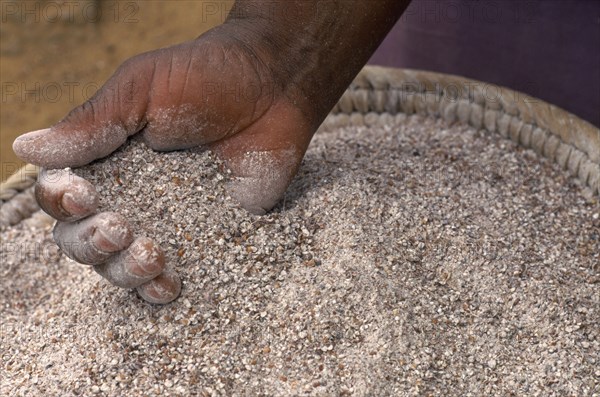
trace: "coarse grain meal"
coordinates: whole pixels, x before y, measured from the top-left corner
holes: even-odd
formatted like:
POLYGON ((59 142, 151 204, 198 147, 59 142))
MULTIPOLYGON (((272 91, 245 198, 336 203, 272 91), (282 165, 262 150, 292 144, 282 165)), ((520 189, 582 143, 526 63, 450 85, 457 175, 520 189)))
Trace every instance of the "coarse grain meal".
POLYGON ((2 395, 54 395, 163 396, 167 395, 452 396, 593 396, 600 388, 600 306, 599 279, 600 225, 598 202, 583 197, 580 187, 555 165, 495 134, 416 116, 385 127, 347 127, 315 135, 299 173, 281 203, 266 216, 254 216, 238 208, 223 190, 229 176, 210 152, 191 151, 155 153, 134 138, 115 155, 74 172, 91 180, 98 187, 102 209, 122 212, 138 233, 157 240, 184 283, 181 297, 164 307, 143 302, 134 292, 113 287, 88 267, 63 257, 52 242, 50 229, 24 222, 2 230, 1 322, 2 395))

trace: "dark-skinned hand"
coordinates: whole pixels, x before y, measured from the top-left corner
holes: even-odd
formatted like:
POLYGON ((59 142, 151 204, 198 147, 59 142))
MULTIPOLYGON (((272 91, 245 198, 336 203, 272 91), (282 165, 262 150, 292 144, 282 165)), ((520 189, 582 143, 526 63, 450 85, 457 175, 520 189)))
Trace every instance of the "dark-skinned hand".
POLYGON ((211 149, 223 160, 233 176, 227 191, 242 207, 255 214, 263 214, 276 204, 295 175, 312 136, 324 117, 400 15, 407 3, 394 0, 382 0, 376 3, 331 0, 324 3, 320 13, 314 13, 317 0, 270 3, 275 12, 258 0, 237 1, 228 21, 192 41, 139 55, 126 61, 91 99, 73 110, 62 120, 50 128, 24 134, 13 143, 14 152, 24 160, 43 167, 36 188, 36 197, 41 207, 58 221, 54 230, 55 241, 69 257, 81 263, 93 265, 96 271, 115 285, 125 288, 135 288, 143 298, 152 303, 167 303, 180 295, 181 283, 175 272, 165 267, 164 253, 153 241, 143 236, 143 231, 134 231, 118 212, 98 212, 98 196, 92 184, 72 174, 58 169, 82 166, 109 155, 135 134, 140 134, 147 145, 156 151, 168 151, 202 146, 211 149), (351 27, 358 38, 342 40, 348 33, 345 24, 351 27), (297 7, 292 20, 280 16, 289 14, 290 8, 297 7), (249 10, 265 11, 261 15, 239 12, 249 10))

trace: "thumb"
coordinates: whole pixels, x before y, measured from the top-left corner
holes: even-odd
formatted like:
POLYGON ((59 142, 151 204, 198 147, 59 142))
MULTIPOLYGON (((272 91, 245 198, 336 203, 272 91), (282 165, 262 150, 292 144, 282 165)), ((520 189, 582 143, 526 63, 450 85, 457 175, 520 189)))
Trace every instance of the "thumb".
POLYGON ((62 120, 50 128, 27 133, 17 138, 13 144, 13 151, 24 161, 47 168, 60 168, 81 166, 108 155, 122 145, 128 137, 143 128, 154 65, 152 53, 137 56, 126 61, 94 96, 84 103, 74 109, 62 120))

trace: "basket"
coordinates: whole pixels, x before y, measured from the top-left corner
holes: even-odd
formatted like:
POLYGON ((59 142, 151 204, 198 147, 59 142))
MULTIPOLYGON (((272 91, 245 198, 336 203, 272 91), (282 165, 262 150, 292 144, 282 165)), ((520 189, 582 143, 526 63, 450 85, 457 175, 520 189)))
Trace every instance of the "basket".
MULTIPOLYGON (((320 131, 351 125, 385 125, 411 114, 417 114, 463 124, 496 133, 557 163, 584 186, 586 194, 597 197, 600 193, 600 129, 564 110, 541 100, 510 89, 458 76, 425 71, 367 66, 359 73, 320 127, 320 131)), ((27 165, 0 185, 0 228, 16 224, 40 211, 34 197, 33 187, 39 169, 32 165, 27 165)))

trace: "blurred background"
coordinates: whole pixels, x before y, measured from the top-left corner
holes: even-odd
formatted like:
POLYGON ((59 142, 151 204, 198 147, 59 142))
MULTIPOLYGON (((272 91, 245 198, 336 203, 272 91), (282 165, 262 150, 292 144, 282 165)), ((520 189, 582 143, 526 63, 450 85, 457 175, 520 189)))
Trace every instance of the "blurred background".
MULTIPOLYGON (((192 39, 223 21, 234 0, 181 0, 173 1, 151 0, 0 0, 0 179, 4 180, 22 165, 12 151, 12 142, 20 134, 52 125, 93 94, 124 60, 139 53, 192 39)), ((600 127, 600 0, 412 0, 405 13, 371 59, 371 64, 428 70, 459 75, 521 91, 561 107, 600 127)))
POLYGON ((412 0, 399 21, 371 59, 371 63, 406 68, 427 70, 463 76, 491 84, 505 86, 561 107, 600 128, 600 0, 412 0))
POLYGON ((174 44, 194 38, 210 28, 222 22, 234 1, 212 1, 182 0, 172 1, 150 0, 135 1, 91 0, 52 1, 42 0, 26 0, 12 1, 0 0, 0 7, 0 162, 1 166, 0 179, 4 180, 23 164, 16 157, 12 151, 12 143, 16 137, 26 132, 47 127, 61 119, 73 108, 91 96, 125 59, 142 52, 174 44))

